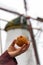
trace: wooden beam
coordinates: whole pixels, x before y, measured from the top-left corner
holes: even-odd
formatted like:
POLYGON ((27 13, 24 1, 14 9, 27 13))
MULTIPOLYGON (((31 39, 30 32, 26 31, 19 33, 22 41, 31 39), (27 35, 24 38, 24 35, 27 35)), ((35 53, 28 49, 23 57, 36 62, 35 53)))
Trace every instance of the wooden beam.
POLYGON ((41 22, 43 22, 43 18, 37 17, 37 20, 41 22))
POLYGON ((33 30, 30 22, 30 26, 29 24, 28 29, 30 33, 31 37, 34 50, 37 63, 38 64, 40 65, 39 56, 38 55, 36 43, 33 32, 33 30))
POLYGON ((0 10, 3 10, 10 13, 15 14, 21 16, 22 16, 24 15, 19 13, 15 11, 14 11, 4 8, 1 7, 0 10))
POLYGON ((0 20, 5 22, 9 22, 10 21, 0 18, 0 20))
MULTIPOLYGON (((14 11, 4 8, 1 7, 0 10, 3 10, 10 13, 15 14, 20 16, 24 16, 24 15, 14 11)), ((25 17, 28 19, 32 19, 40 22, 43 22, 43 18, 37 17, 36 19, 30 16, 25 17)))
POLYGON ((43 31, 43 29, 39 28, 34 28, 36 27, 32 28, 32 29, 36 30, 43 31))
POLYGON ((0 28, 0 30, 5 30, 1 28, 0 28))
POLYGON ((30 19, 35 20, 41 22, 43 22, 43 18, 38 17, 36 18, 32 18, 34 17, 27 16, 26 19, 30 19))

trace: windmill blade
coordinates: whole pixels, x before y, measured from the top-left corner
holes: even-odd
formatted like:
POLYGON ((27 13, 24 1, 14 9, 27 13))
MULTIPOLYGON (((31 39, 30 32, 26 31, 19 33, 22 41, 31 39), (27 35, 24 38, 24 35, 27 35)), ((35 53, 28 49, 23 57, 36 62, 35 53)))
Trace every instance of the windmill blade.
POLYGON ((14 14, 21 16, 23 16, 23 14, 18 13, 20 12, 13 11, 9 9, 1 7, 0 10, 1 10, 14 14))
POLYGON ((5 30, 1 28, 0 28, 0 30, 5 30))
POLYGON ((10 21, 0 18, 0 20, 5 22, 9 22, 10 21))
POLYGON ((27 11, 27 5, 26 0, 24 0, 25 11, 27 11))
POLYGON ((43 31, 43 29, 39 28, 34 28, 36 27, 32 28, 32 29, 40 31, 43 31))
POLYGON ((41 22, 43 22, 43 18, 37 17, 36 21, 37 20, 41 22))
POLYGON ((26 19, 32 19, 38 21, 43 22, 43 18, 38 17, 36 18, 30 17, 32 16, 27 16, 26 19))
POLYGON ((37 21, 43 22, 43 18, 37 17, 36 19, 31 17, 29 18, 37 21))

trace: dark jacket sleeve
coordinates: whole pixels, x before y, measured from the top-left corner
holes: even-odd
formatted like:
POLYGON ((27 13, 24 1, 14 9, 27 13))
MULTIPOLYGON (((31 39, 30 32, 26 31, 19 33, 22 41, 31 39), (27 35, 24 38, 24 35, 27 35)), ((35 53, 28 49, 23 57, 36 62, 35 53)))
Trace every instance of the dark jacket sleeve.
POLYGON ((16 59, 11 57, 6 50, 0 57, 0 65, 17 65, 17 63, 16 59))

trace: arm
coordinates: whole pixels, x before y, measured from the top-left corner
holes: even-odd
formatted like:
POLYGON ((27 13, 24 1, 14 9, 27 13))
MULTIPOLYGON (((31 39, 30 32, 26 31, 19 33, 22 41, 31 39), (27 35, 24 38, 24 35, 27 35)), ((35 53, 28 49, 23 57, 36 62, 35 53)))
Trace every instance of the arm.
POLYGON ((17 62, 15 58, 13 59, 9 54, 7 50, 0 56, 0 65, 2 64, 5 65, 17 65, 17 62))

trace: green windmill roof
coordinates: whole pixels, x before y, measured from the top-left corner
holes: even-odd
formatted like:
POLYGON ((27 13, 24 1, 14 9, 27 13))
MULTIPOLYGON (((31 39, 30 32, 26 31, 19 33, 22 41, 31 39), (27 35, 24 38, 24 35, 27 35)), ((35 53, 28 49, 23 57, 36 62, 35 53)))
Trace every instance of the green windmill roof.
POLYGON ((4 30, 6 31, 17 28, 26 28, 27 26, 26 18, 24 16, 23 21, 22 25, 20 21, 21 19, 21 17, 19 17, 17 18, 12 20, 7 23, 7 25, 6 25, 4 30))

